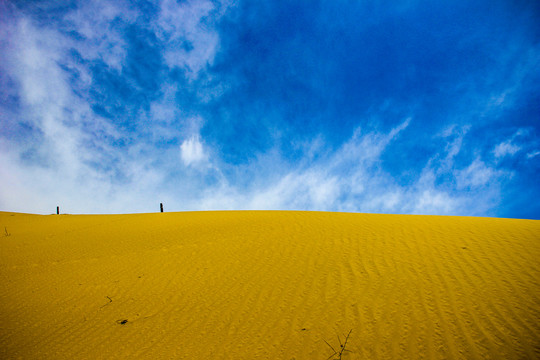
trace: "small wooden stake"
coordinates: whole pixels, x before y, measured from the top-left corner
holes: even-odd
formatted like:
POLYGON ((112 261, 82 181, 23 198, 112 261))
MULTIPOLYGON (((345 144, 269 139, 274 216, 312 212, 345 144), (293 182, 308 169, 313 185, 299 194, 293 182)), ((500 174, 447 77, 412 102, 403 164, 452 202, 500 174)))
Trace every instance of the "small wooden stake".
POLYGON ((164 213, 163 212, 163 205, 164 204, 160 203, 160 212, 164 213))
POLYGON ((57 206, 57 214, 59 214, 59 206, 57 206))

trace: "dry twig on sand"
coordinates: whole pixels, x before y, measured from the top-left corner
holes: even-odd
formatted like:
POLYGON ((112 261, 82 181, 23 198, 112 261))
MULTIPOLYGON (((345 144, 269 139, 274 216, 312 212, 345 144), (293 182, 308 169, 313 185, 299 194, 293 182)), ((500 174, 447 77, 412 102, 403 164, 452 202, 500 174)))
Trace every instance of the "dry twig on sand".
POLYGON ((109 301, 109 302, 100 307, 100 309, 110 304, 110 302, 111 304, 113 300, 108 296, 105 297, 110 300, 109 301))
POLYGON ((335 352, 326 359, 329 360, 336 355, 338 356, 333 359, 336 360, 341 360, 342 358, 342 354, 346 351, 351 352, 351 351, 345 348, 349 338, 351 331, 352 333, 352 328, 347 335, 346 335, 344 343, 341 343, 341 340, 338 334, 338 337, 337 335, 340 346, 340 350, 339 352, 334 349, 329 343, 324 340, 327 345, 335 352))

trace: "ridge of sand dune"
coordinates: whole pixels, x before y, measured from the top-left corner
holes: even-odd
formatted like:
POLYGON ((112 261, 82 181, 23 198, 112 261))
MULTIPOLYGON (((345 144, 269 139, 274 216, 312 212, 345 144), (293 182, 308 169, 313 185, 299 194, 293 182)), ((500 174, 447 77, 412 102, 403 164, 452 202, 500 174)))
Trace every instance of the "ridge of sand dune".
POLYGON ((265 211, 199 212, 117 215, 76 215, 44 216, 0 212, 0 359, 107 359, 122 358, 179 359, 327 359, 333 352, 325 342, 339 349, 338 338, 352 330, 343 359, 513 359, 540 358, 540 221, 485 218, 265 211))

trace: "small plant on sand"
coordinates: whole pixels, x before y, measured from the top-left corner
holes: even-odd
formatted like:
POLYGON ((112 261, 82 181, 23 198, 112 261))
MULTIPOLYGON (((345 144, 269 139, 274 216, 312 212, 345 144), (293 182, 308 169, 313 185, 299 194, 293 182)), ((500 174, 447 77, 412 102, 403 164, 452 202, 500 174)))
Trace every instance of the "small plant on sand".
POLYGON ((347 334, 343 343, 342 343, 340 338, 338 334, 337 338, 338 336, 338 341, 340 345, 339 351, 336 351, 329 343, 324 340, 327 345, 335 352, 326 359, 328 360, 332 359, 333 360, 340 360, 342 359, 342 355, 345 351, 349 352, 353 352, 345 348, 347 344, 351 331, 352 333, 352 329, 351 329, 348 334, 347 334))
POLYGON ((6 226, 5 228, 5 236, 9 236, 12 235, 8 232, 6 226))

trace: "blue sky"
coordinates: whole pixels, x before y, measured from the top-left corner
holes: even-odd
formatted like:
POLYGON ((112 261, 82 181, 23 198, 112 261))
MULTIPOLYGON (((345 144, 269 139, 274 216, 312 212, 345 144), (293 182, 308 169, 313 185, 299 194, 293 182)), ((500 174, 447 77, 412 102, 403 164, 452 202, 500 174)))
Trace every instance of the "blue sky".
POLYGON ((339 1, 244 1, 240 0, 154 1, 0 1, 0 210, 52 214, 58 204, 66 213, 125 213, 158 211, 162 201, 166 211, 231 209, 272 209, 512 217, 540 219, 540 9, 538 1, 339 1))

